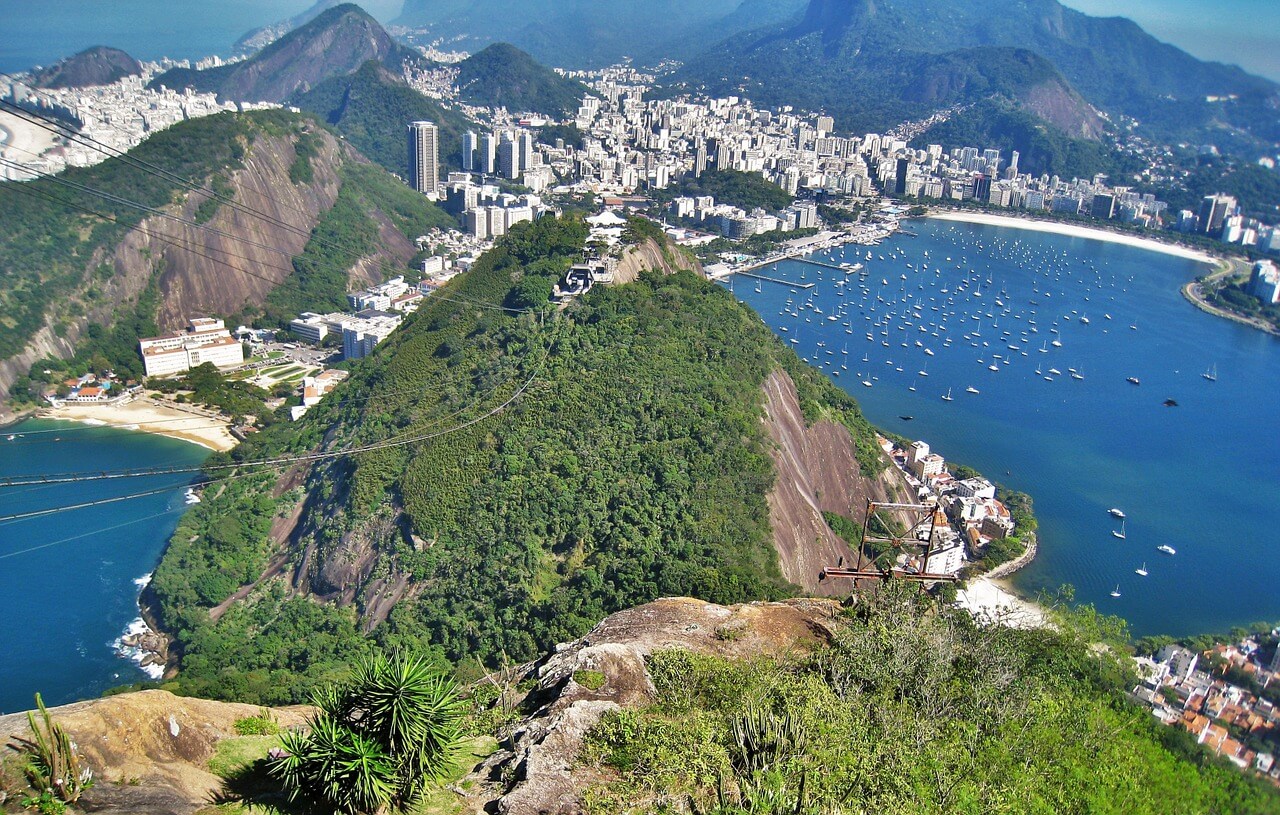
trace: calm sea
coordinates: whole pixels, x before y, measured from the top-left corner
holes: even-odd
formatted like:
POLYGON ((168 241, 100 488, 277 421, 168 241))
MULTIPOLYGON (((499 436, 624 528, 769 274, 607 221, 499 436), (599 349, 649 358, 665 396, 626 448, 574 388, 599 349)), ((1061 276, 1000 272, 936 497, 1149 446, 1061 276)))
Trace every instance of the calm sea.
POLYGON ((1179 295, 1179 286, 1205 268, 1201 264, 1128 246, 1030 231, 937 221, 914 221, 917 237, 898 235, 876 248, 848 246, 814 259, 866 264, 866 278, 789 260, 763 273, 816 287, 799 289, 737 277, 733 289, 788 341, 858 399, 873 423, 912 438, 922 438, 948 459, 976 467, 995 480, 1032 495, 1041 527, 1041 551, 1032 565, 1015 576, 1015 584, 1027 594, 1071 583, 1078 599, 1128 619, 1135 634, 1213 632, 1260 620, 1280 621, 1280 466, 1280 340, 1195 310, 1179 295), (1107 513, 1113 506, 1127 513, 1123 541, 1112 535, 1121 528, 1107 513), (1163 543, 1177 550, 1173 557, 1156 550, 1163 543), (824 313, 798 307, 809 300, 824 313), (1149 576, 1134 574, 1145 562, 1149 576))
MULTIPOLYGON (((135 663, 118 655, 114 644, 138 614, 136 599, 143 579, 151 572, 183 509, 187 476, 168 476, 0 489, 0 516, 74 504, 173 486, 172 490, 146 497, 29 519, 0 522, 0 569, 5 585, 0 600, 0 713, 28 709, 37 690, 50 705, 96 696, 107 688, 147 678, 135 663)), ((39 473, 63 473, 169 465, 198 465, 209 453, 196 445, 141 433, 72 423, 31 420, 0 433, 0 476, 39 473)))
POLYGON ((37 64, 47 65, 93 45, 105 45, 122 49, 139 60, 152 60, 164 57, 194 60, 211 55, 228 55, 234 42, 247 31, 299 13, 313 4, 308 0, 220 0, 216 2, 171 2, 167 0, 60 0, 53 2, 32 2, 28 0, 0 0, 0 15, 5 21, 0 39, 0 71, 23 71, 37 64))

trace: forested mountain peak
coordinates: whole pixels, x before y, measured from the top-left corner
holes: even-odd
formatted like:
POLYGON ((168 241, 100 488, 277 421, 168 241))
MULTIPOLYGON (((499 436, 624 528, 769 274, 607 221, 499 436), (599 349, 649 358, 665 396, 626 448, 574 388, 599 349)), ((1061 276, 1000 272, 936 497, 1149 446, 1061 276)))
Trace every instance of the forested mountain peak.
POLYGON ((397 69, 405 60, 417 58, 415 52, 400 44, 373 18, 355 4, 345 3, 326 10, 307 23, 276 40, 247 60, 204 70, 173 69, 154 79, 151 84, 216 92, 220 98, 241 101, 284 102, 292 96, 306 91, 331 77, 349 74, 371 59, 397 69))

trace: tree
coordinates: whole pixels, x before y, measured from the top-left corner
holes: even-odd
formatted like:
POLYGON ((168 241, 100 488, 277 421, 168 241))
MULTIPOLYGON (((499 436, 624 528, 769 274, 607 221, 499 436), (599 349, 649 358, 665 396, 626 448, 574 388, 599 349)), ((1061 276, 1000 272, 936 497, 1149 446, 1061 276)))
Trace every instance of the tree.
POLYGON ((310 733, 288 733, 283 738, 285 755, 271 761, 270 772, 283 783, 290 800, 351 814, 376 812, 391 806, 403 808, 418 801, 427 785, 441 779, 453 764, 464 710, 455 683, 421 656, 399 653, 390 657, 380 654, 361 660, 348 683, 330 686, 316 694, 313 702, 321 711, 310 721, 310 733))

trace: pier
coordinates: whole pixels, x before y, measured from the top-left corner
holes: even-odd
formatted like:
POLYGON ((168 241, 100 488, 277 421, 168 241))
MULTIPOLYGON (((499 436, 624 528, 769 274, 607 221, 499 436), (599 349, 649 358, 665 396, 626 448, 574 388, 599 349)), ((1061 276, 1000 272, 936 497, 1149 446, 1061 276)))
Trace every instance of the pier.
POLYGON ((756 279, 800 289, 809 289, 814 287, 816 283, 810 282, 797 282, 771 277, 752 271, 740 271, 735 273, 737 275, 756 279))
POLYGON ((797 256, 788 259, 794 261, 831 269, 843 272, 847 274, 854 273, 861 273, 864 268, 861 264, 853 264, 851 268, 815 260, 808 257, 797 256))

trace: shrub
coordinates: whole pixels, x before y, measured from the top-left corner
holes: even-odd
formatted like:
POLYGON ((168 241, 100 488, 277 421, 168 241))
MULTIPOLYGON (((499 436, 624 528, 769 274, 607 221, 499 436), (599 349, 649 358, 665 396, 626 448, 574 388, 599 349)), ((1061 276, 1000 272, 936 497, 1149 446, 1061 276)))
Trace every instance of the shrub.
POLYGON ((343 813, 370 813, 390 807, 404 808, 417 802, 428 784, 442 779, 452 767, 465 708, 454 682, 420 656, 397 654, 391 657, 376 655, 359 662, 350 681, 317 692, 314 701, 321 712, 311 720, 310 734, 288 733, 283 736, 284 755, 271 761, 270 773, 282 782, 291 801, 343 813))

